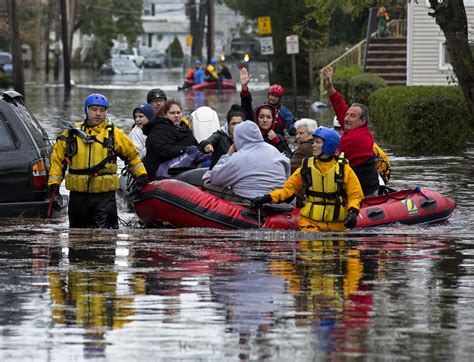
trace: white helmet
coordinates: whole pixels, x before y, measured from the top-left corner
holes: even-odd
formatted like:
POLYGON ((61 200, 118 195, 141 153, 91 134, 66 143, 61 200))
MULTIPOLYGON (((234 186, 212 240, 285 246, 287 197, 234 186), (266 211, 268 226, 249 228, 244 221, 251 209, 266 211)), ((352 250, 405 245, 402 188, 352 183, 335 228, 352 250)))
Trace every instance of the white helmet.
POLYGON ((197 141, 200 142, 205 139, 206 139, 214 132, 219 129, 220 125, 219 119, 217 113, 211 108, 207 106, 203 106, 198 108, 193 112, 192 111, 190 119, 191 121, 193 134, 197 141))
POLYGON ((337 127, 341 127, 340 124, 340 123, 337 118, 337 116, 334 116, 333 122, 333 126, 334 128, 337 127))

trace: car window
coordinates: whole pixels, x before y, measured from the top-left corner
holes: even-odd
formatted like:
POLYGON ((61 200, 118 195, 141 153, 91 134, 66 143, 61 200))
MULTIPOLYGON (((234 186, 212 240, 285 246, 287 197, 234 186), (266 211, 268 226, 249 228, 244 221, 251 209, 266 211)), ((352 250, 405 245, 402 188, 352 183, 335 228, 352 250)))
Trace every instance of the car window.
POLYGON ((10 133, 8 130, 6 125, 5 120, 2 114, 0 114, 0 149, 2 150, 13 149, 14 147, 13 141, 12 141, 10 133))
POLYGON ((11 57, 7 54, 0 54, 0 64, 8 64, 12 63, 11 57))
POLYGON ((24 105, 20 103, 12 104, 11 103, 12 107, 16 107, 15 106, 19 109, 15 110, 18 115, 24 122, 27 127, 31 133, 38 146, 41 147, 47 146, 49 143, 49 138, 47 134, 36 119, 31 113, 24 105))

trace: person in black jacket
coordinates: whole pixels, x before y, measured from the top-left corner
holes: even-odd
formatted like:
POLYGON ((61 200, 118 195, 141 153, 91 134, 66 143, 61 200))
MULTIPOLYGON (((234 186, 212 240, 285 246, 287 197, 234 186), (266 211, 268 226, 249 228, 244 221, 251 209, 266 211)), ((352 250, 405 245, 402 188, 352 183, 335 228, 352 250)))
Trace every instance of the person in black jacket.
POLYGON ((199 143, 199 148, 202 153, 212 153, 210 169, 216 164, 222 155, 226 154, 233 141, 233 132, 236 125, 245 121, 245 114, 240 106, 236 104, 233 104, 227 114, 226 119, 227 122, 221 128, 215 132, 208 138, 199 143))
MULTIPOLYGON (((148 173, 150 179, 156 179, 155 173, 161 163, 179 156, 186 152, 187 147, 192 146, 197 146, 197 142, 193 135, 191 130, 187 124, 183 121, 176 126, 170 118, 158 116, 146 124, 143 128, 143 133, 147 136, 146 145, 147 152, 144 161, 145 167, 148 173)), ((181 104, 175 100, 168 100, 165 105, 164 111, 167 115, 170 110, 178 106, 181 110, 181 104)))

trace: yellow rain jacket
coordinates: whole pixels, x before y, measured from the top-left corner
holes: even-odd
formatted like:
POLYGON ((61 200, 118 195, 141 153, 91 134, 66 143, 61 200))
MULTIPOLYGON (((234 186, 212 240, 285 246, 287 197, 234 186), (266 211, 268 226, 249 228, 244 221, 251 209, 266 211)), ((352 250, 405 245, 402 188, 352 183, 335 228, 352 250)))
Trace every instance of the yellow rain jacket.
POLYGON ((375 161, 375 166, 377 171, 383 180, 386 185, 387 185, 390 178, 391 172, 391 167, 389 162, 388 157, 382 149, 374 142, 373 149, 375 161))
MULTIPOLYGON (((315 232, 322 231, 345 231, 344 220, 347 214, 347 210, 350 208, 360 209, 360 203, 364 197, 359 181, 355 173, 346 162, 342 162, 343 172, 343 183, 344 203, 340 206, 339 215, 334 213, 335 207, 335 199, 327 198, 323 198, 321 193, 335 193, 337 189, 337 185, 335 179, 335 175, 339 170, 338 162, 335 158, 327 161, 316 160, 312 157, 308 159, 308 165, 311 171, 311 177, 312 185, 309 191, 314 191, 305 196, 305 205, 300 211, 300 222, 299 226, 301 231, 315 232)), ((306 190, 301 173, 301 166, 293 173, 284 185, 282 189, 269 193, 273 203, 281 202, 287 199, 293 195, 301 195, 306 194, 306 190)))
POLYGON ((219 78, 214 66, 211 64, 209 64, 206 68, 207 75, 212 76, 216 81, 219 78))
POLYGON ((66 177, 66 188, 71 191, 91 193, 97 193, 115 191, 119 188, 116 161, 118 155, 127 164, 135 177, 146 175, 146 170, 133 143, 122 130, 116 127, 110 122, 106 121, 95 127, 88 127, 85 122, 75 124, 77 128, 85 132, 90 139, 84 140, 77 133, 70 129, 66 129, 58 138, 53 150, 48 185, 58 184, 62 182, 67 167, 68 171, 66 177))

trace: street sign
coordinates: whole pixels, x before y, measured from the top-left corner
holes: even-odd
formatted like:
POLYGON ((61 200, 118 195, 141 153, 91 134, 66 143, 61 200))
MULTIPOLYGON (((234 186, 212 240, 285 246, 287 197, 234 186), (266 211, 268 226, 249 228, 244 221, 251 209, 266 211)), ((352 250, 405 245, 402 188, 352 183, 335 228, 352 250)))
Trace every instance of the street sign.
POLYGON ((298 54, 299 52, 299 40, 297 35, 291 35, 286 37, 286 50, 287 54, 298 54))
POLYGON ((274 54, 273 41, 272 37, 271 36, 269 37, 263 37, 260 39, 261 53, 261 54, 266 55, 270 55, 274 54))
POLYGON ((271 22, 271 18, 267 16, 263 17, 258 17, 258 25, 259 35, 268 35, 272 34, 271 22))
POLYGON ((186 46, 190 47, 191 45, 192 47, 193 37, 192 35, 191 35, 186 35, 185 40, 186 46))

